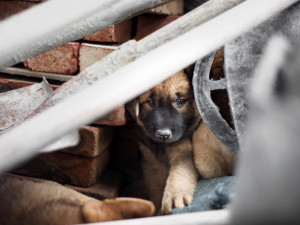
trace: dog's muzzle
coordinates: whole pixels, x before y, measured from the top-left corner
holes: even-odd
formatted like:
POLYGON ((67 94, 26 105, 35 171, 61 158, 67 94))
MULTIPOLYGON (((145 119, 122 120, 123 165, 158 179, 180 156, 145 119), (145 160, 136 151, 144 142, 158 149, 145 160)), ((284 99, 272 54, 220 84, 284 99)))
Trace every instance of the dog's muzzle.
POLYGON ((156 137, 162 141, 165 141, 171 138, 172 134, 171 130, 167 129, 162 129, 164 130, 157 130, 156 133, 156 137))

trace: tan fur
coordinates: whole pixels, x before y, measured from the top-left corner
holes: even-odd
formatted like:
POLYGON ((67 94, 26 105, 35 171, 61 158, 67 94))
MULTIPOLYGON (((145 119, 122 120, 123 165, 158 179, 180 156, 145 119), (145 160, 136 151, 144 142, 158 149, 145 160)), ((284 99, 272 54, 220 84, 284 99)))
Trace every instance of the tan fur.
POLYGON ((174 205, 175 208, 182 208, 192 202, 193 196, 196 186, 198 175, 193 163, 193 159, 192 146, 190 140, 186 139, 180 143, 174 145, 167 149, 167 153, 170 164, 170 169, 169 174, 167 179, 162 201, 162 206, 161 211, 166 214, 170 213, 174 205))
POLYGON ((233 153, 228 150, 221 142, 221 141, 214 136, 203 122, 202 122, 193 135, 193 143, 194 159, 195 165, 201 177, 206 178, 221 176, 225 176, 232 175, 232 173, 234 162, 234 157, 233 153))
POLYGON ((145 179, 145 183, 148 187, 151 200, 158 210, 161 207, 162 214, 169 214, 174 206, 176 208, 181 208, 191 203, 192 201, 198 177, 198 174, 194 166, 193 161, 192 145, 190 140, 186 139, 178 144, 173 145, 167 148, 167 159, 170 167, 156 159, 153 153, 144 145, 140 143, 140 149, 144 158, 143 169, 145 179))
MULTIPOLYGON (((189 100, 193 100, 194 97, 191 85, 188 80, 187 76, 186 76, 182 70, 180 72, 172 76, 168 79, 149 90, 140 96, 139 95, 138 101, 134 100, 134 105, 130 107, 136 110, 137 105, 145 102, 154 94, 158 96, 158 99, 163 99, 166 101, 170 101, 171 98, 173 107, 176 108, 175 103, 176 98, 177 100, 177 93, 182 96, 189 100)), ((140 110, 137 116, 134 112, 138 125, 143 128, 144 128, 143 122, 141 121, 141 117, 146 115, 139 115, 142 114, 146 114, 153 109, 149 106, 145 104, 145 110, 140 110)), ((197 109, 196 102, 195 104, 194 100, 190 106, 197 118, 195 122, 195 128, 201 119, 197 109)), ((177 110, 182 111, 189 110, 188 105, 187 105, 177 110)), ((132 113, 133 109, 129 109, 132 113)))
POLYGON ((192 132, 190 137, 185 137, 178 141, 165 147, 166 154, 164 161, 158 159, 153 150, 151 144, 148 145, 143 142, 138 143, 143 156, 143 170, 146 184, 151 200, 157 209, 161 207, 161 214, 169 214, 174 206, 176 208, 181 208, 191 203, 199 175, 206 178, 231 174, 234 161, 234 157, 208 129, 203 122, 199 125, 201 118, 198 111, 193 97, 193 93, 191 85, 184 73, 180 72, 148 91, 132 102, 135 105, 131 107, 137 109, 136 120, 138 124, 146 135, 148 135, 141 118, 145 118, 152 109, 150 105, 144 104, 155 94, 155 105, 160 101, 171 101, 173 107, 176 108, 175 104, 178 94, 188 100, 188 104, 176 110, 183 112, 189 112, 195 114, 195 120, 190 130, 195 131, 194 136, 192 132), (143 108, 138 108, 140 104, 143 108))
POLYGON ((5 225, 17 225, 21 224, 26 225, 42 224, 57 225, 74 224, 90 222, 98 222, 140 217, 150 216, 154 213, 154 208, 153 204, 147 201, 133 198, 122 198, 114 200, 110 200, 100 201, 86 196, 54 182, 37 179, 23 177, 12 175, 0 175, 0 224, 5 225))

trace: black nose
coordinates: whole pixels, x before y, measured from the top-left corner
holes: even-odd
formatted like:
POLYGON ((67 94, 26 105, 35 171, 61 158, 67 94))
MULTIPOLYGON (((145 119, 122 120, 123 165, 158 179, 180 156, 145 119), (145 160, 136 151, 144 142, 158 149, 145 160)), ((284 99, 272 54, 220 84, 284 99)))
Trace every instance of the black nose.
POLYGON ((171 136, 171 131, 167 129, 163 129, 165 130, 157 130, 156 132, 156 136, 160 139, 164 141, 165 140, 169 139, 171 136))

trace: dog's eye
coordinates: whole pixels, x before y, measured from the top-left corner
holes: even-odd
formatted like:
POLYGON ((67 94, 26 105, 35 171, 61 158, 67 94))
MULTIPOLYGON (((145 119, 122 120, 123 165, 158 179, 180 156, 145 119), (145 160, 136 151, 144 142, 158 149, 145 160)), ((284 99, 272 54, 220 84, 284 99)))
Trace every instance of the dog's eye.
POLYGON ((176 103, 177 107, 182 107, 186 102, 186 100, 181 98, 179 99, 177 99, 176 103))
POLYGON ((145 102, 152 107, 155 107, 155 103, 153 99, 151 98, 150 98, 145 102))

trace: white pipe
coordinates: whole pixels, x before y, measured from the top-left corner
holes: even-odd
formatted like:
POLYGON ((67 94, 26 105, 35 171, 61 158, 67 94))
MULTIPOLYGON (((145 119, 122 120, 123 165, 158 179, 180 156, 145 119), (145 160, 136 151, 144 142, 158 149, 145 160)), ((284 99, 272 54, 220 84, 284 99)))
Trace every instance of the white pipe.
POLYGON ((0 68, 4 68, 15 64, 24 61, 29 58, 64 44, 68 42, 80 39, 99 30, 122 20, 127 19, 152 8, 173 0, 88 0, 84 1, 80 0, 51 0, 35 6, 0 23, 0 68))
POLYGON ((128 101, 159 83, 173 74, 184 68, 198 59, 219 48, 242 33, 254 27, 297 1, 297 0, 248 0, 233 8, 208 22, 157 48, 145 55, 139 58, 130 64, 125 66, 111 75, 100 80, 91 87, 72 96, 25 122, 11 131, 4 134, 0 137, 0 171, 4 171, 31 157, 42 147, 48 144, 74 129, 91 122, 97 118, 104 115, 119 105, 128 101))
MULTIPOLYGON (((73 94, 90 86, 96 81, 111 74, 126 65, 132 62, 141 55, 143 55, 161 45, 179 36, 222 13, 227 10, 246 0, 210 0, 210 1, 200 6, 196 9, 174 21, 148 36, 138 42, 131 40, 123 44, 117 49, 99 61, 88 67, 79 74, 63 84, 61 87, 54 91, 50 98, 41 105, 37 112, 41 112, 59 102, 68 96, 73 94)), ((30 116, 35 116, 35 113, 30 116)))
POLYGON ((89 225, 146 225, 144 224, 151 225, 193 225, 197 224, 198 225, 214 225, 218 224, 221 225, 230 224, 230 220, 231 212, 227 209, 223 209, 219 210, 214 210, 198 212, 187 213, 181 214, 177 214, 169 215, 144 218, 140 218, 130 219, 115 221, 92 223, 89 225))

